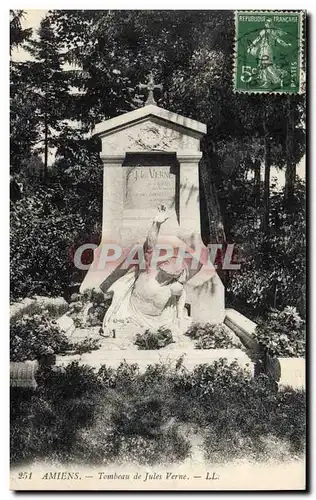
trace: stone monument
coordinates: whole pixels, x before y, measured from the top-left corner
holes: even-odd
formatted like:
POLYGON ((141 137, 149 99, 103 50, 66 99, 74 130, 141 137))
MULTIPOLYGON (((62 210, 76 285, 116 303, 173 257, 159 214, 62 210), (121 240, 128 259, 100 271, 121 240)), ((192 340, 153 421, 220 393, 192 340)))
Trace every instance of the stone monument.
MULTIPOLYGON (((156 87, 151 77, 147 86, 149 93, 146 104, 138 109, 100 123, 95 128, 94 133, 100 138, 102 146, 101 155, 104 173, 102 238, 99 247, 95 251, 94 260, 80 288, 81 292, 89 288, 101 288, 103 292, 116 292, 118 282, 127 272, 121 268, 127 254, 134 245, 142 245, 145 241, 150 227, 157 216, 157 207, 163 206, 169 215, 159 227, 158 243, 171 242, 174 248, 185 246, 195 249, 203 245, 200 234, 199 171, 199 162, 202 156, 199 143, 206 132, 206 125, 157 106, 154 101, 153 92, 156 87), (102 269, 94 264, 100 260, 102 249, 114 243, 124 249, 121 257, 106 264, 102 269)), ((224 287, 216 271, 200 263, 198 270, 182 282, 185 293, 185 302, 183 306, 188 317, 195 322, 209 322, 214 324, 223 322, 225 317, 224 294, 224 287)))

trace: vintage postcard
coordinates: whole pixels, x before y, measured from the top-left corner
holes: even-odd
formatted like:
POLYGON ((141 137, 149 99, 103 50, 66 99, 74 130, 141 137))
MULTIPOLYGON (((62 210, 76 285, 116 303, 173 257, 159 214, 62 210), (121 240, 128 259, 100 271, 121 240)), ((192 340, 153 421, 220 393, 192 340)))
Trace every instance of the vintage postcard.
POLYGON ((306 295, 305 140, 306 108, 306 13, 298 9, 289 11, 246 10, 10 10, 10 119, 11 123, 10 178, 11 278, 10 302, 10 420, 11 455, 10 486, 12 490, 106 490, 187 491, 306 490, 306 406, 305 381, 306 295))

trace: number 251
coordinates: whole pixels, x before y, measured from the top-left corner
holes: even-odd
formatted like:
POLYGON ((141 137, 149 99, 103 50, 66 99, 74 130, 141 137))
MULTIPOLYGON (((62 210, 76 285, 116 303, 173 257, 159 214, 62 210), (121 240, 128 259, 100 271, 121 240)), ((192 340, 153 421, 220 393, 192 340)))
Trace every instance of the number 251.
POLYGON ((32 477, 32 472, 19 472, 18 477, 20 479, 31 479, 32 477))

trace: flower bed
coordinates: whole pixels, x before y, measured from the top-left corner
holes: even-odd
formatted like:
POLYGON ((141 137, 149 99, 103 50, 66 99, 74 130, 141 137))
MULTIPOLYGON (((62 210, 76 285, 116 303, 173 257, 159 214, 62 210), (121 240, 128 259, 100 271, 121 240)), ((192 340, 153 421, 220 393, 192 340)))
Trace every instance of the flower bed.
POLYGON ((141 350, 153 350, 160 349, 174 342, 173 340, 172 333, 170 329, 159 328, 157 331, 153 331, 147 330, 143 333, 136 334, 135 344, 141 350))
POLYGON ((185 335, 189 337, 195 341, 195 347, 198 349, 210 349, 233 348, 237 348, 241 346, 240 342, 233 340, 231 335, 229 334, 225 325, 221 324, 214 325, 207 323, 205 324, 193 323, 187 331, 185 335))
POLYGON ((101 326, 106 312, 110 304, 112 299, 107 299, 103 293, 94 289, 90 289, 81 294, 75 293, 71 296, 69 310, 66 314, 72 318, 76 327, 81 328, 93 326, 101 326))

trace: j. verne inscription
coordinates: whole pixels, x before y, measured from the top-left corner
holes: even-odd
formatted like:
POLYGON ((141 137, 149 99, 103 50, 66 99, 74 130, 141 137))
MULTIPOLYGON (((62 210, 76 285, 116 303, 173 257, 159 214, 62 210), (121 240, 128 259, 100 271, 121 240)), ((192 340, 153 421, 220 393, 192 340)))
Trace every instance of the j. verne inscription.
POLYGON ((171 173, 169 166, 159 166, 155 167, 149 166, 126 167, 125 176, 125 208, 130 209, 142 208, 143 209, 150 209, 164 203, 168 208, 174 207, 176 184, 175 174, 171 173))

